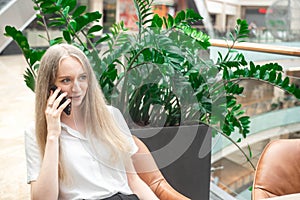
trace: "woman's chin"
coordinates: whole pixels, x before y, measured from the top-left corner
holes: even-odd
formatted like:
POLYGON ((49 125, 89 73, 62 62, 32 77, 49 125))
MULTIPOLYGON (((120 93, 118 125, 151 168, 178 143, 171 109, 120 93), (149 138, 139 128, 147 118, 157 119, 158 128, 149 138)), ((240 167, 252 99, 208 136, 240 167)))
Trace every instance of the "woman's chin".
POLYGON ((77 109, 79 106, 80 108, 80 106, 82 102, 81 100, 74 100, 72 99, 71 105, 71 109, 77 109))

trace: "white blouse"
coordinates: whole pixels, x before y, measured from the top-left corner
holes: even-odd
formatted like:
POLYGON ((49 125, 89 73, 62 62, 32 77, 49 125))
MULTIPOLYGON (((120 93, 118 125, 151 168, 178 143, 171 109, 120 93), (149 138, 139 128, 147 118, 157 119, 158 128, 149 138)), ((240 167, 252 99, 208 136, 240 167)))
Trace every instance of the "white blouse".
MULTIPOLYGON (((128 184, 124 163, 120 160, 116 161, 115 163, 107 162, 109 155, 108 151, 104 144, 98 143, 97 146, 97 151, 101 153, 101 158, 95 154, 90 147, 86 138, 82 134, 66 125, 62 123, 62 132, 60 136, 60 150, 63 155, 63 163, 65 167, 65 172, 69 178, 63 181, 60 181, 59 188, 59 199, 64 200, 87 199, 100 199, 109 197, 118 192, 125 194, 133 194, 128 184)), ((36 181, 39 174, 41 165, 41 160, 38 146, 36 140, 34 126, 32 126, 27 130, 25 132, 25 145, 27 165, 27 182, 36 181)), ((132 147, 131 155, 137 152, 138 148, 135 144, 129 129, 120 111, 112 106, 108 106, 108 109, 121 130, 127 137, 132 147)))

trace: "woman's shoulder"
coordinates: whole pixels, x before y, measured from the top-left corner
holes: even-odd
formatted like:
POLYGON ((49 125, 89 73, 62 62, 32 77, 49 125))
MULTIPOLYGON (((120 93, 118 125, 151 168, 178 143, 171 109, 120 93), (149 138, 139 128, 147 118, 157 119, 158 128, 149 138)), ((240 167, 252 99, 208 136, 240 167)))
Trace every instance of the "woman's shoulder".
POLYGON ((107 105, 108 110, 109 110, 118 126, 124 131, 126 132, 130 132, 127 124, 123 114, 122 113, 119 109, 113 106, 109 105, 107 105))
POLYGON ((117 108, 111 105, 106 105, 107 108, 110 113, 114 116, 118 116, 122 115, 121 111, 117 108))
POLYGON ((107 104, 106 106, 109 111, 112 112, 120 112, 118 108, 117 108, 112 105, 107 104))

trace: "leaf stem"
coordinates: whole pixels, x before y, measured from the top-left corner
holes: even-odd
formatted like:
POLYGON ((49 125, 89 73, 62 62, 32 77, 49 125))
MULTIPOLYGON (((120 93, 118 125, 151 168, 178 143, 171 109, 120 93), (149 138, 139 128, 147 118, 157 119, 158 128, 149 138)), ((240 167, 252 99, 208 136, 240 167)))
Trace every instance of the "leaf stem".
POLYGON ((230 137, 221 131, 214 127, 210 125, 203 122, 200 123, 202 123, 213 129, 219 133, 227 139, 239 149, 239 151, 241 151, 243 155, 247 160, 250 164, 254 171, 256 170, 255 166, 252 162, 249 157, 241 147, 230 137))

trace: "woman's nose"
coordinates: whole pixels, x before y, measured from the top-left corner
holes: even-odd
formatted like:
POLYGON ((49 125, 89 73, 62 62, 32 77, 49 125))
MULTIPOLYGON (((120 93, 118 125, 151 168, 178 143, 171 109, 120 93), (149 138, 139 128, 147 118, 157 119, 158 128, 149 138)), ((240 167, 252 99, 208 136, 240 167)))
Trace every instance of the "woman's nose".
POLYGON ((72 92, 76 92, 80 90, 80 89, 78 81, 74 81, 72 88, 72 92))

